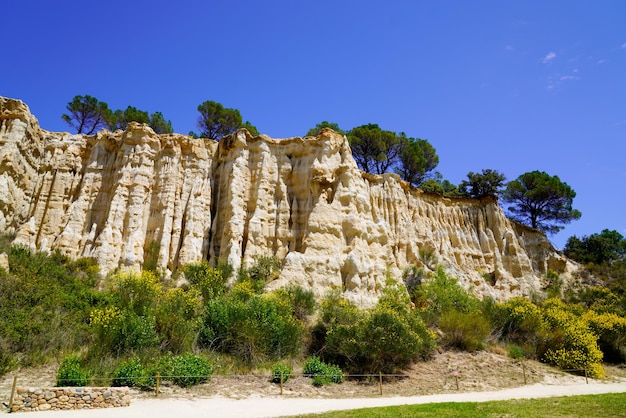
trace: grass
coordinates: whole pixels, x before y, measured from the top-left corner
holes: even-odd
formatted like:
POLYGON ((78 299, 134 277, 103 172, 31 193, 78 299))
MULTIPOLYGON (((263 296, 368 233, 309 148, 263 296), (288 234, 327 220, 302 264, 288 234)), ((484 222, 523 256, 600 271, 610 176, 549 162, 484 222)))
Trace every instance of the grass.
POLYGON ((363 409, 308 415, 303 416, 307 417, 351 418, 394 417, 470 417, 474 418, 485 417, 529 418, 542 417, 573 417, 598 418, 621 417, 626 416, 626 392, 616 394, 588 395, 579 396, 521 400, 500 401, 465 403, 444 403, 420 405, 410 405, 363 409))

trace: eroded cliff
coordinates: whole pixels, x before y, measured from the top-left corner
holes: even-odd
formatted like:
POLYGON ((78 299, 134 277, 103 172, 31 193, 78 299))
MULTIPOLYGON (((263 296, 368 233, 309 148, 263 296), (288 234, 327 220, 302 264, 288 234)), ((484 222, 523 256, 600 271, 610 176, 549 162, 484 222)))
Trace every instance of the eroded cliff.
POLYGON ((451 199, 428 194, 408 186, 393 174, 375 176, 358 170, 346 138, 328 129, 315 138, 272 139, 266 136, 253 137, 244 129, 218 143, 175 134, 157 135, 148 126, 131 123, 126 131, 103 131, 94 136, 73 135, 42 130, 24 102, 0 97, 0 230, 16 233, 16 242, 38 249, 58 249, 72 257, 87 256, 96 258, 104 274, 116 268, 140 268, 151 250, 158 249, 157 265, 168 274, 188 262, 221 258, 236 266, 251 263, 258 255, 275 255, 284 262, 281 275, 270 287, 296 282, 321 294, 333 287, 341 288, 349 298, 362 305, 372 304, 385 282, 386 271, 397 278, 409 264, 431 268, 424 255, 431 255, 463 283, 482 294, 502 298, 529 294, 542 288, 541 278, 549 268, 566 276, 576 267, 552 248, 542 233, 509 222, 495 200, 451 199))

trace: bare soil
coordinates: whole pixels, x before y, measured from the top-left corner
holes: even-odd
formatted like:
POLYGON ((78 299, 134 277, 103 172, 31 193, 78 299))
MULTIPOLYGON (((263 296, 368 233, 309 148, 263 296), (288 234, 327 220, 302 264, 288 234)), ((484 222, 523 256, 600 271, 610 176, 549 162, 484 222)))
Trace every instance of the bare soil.
MULTIPOLYGON (((447 351, 438 353, 429 361, 417 363, 398 375, 383 377, 382 392, 385 397, 429 395, 448 393, 490 391, 539 383, 551 385, 562 385, 586 383, 586 376, 567 373, 535 361, 515 361, 502 354, 486 351, 471 353, 447 351)), ((270 382, 270 372, 264 371, 257 374, 237 375, 213 375, 209 382, 185 390, 165 381, 159 388, 159 397, 190 398, 218 397, 236 399, 273 397, 280 394, 280 385, 270 382)), ((343 383, 314 388, 310 378, 301 376, 301 370, 296 370, 293 377, 283 384, 282 397, 291 398, 364 398, 382 395, 379 375, 368 378, 349 378, 343 383)), ((18 387, 49 387, 55 385, 56 365, 48 365, 43 367, 17 370, 0 377, 0 401, 8 403, 15 375, 18 387)), ((626 366, 607 366, 605 367, 606 375, 602 382, 626 382, 626 366)), ((151 398, 155 396, 154 391, 144 391, 133 389, 132 399, 151 398)), ((595 380, 589 379, 590 384, 595 380)))

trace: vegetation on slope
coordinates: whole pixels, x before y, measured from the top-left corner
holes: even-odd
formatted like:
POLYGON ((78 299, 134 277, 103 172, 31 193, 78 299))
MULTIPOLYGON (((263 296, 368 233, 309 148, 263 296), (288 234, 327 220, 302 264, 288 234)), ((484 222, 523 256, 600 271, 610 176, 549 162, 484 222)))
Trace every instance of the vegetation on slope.
MULTIPOLYGON (((352 374, 394 373, 417 361, 427 359, 436 347, 476 352, 492 345, 506 346, 511 356, 536 359, 569 370, 585 371, 592 376, 603 376, 602 361, 622 363, 626 360, 626 326, 624 282, 621 278, 623 255, 588 267, 590 271, 601 270, 609 286, 593 286, 558 298, 558 281, 551 272, 551 298, 515 299, 498 303, 489 299, 479 300, 464 289, 440 267, 431 272, 413 268, 406 271, 403 284, 388 277, 377 306, 363 311, 342 297, 340 288, 330 292, 317 304, 311 292, 295 286, 264 293, 265 284, 277 276, 281 265, 274 257, 259 257, 256 263, 235 273, 226 265, 213 266, 206 262, 187 265, 184 271, 188 284, 177 288, 153 271, 145 270, 140 273, 114 273, 97 286, 97 266, 89 259, 71 260, 59 254, 33 253, 23 247, 9 246, 6 236, 0 244, 9 257, 10 271, 0 270, 0 375, 18 366, 30 366, 53 361, 63 363, 62 381, 93 376, 145 387, 154 385, 154 376, 197 376, 197 380, 178 380, 182 387, 206 380, 220 361, 235 362, 242 368, 271 367, 286 374, 291 365, 308 361, 326 366, 329 374, 343 378, 342 370, 352 374)), ((318 377, 317 384, 334 382, 318 377)))

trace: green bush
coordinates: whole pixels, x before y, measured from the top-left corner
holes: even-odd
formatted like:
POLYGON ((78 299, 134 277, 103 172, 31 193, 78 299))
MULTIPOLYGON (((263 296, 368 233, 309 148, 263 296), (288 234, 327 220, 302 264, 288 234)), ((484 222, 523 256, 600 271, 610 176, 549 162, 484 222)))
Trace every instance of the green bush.
POLYGON ((514 344, 510 344, 507 348, 507 352, 510 358, 517 360, 524 358, 526 355, 523 349, 518 345, 514 344))
POLYGON ((326 367, 326 364, 322 360, 317 357, 310 357, 305 363, 303 370, 303 375, 306 377, 312 377, 319 374, 322 374, 326 367))
POLYGON ((18 362, 17 358, 6 350, 0 345, 0 376, 4 376, 3 375, 17 367, 18 362))
POLYGON ((181 288, 173 288, 166 291, 162 294, 159 304, 155 309, 156 321, 156 331, 158 332, 160 340, 160 347, 173 353, 181 353, 189 351, 193 349, 193 345, 196 340, 201 325, 202 305, 202 300, 199 291, 193 288, 185 291, 181 288))
POLYGON ((200 335, 200 344, 205 347, 211 347, 220 351, 234 355, 248 362, 282 358, 289 355, 297 354, 301 348, 301 342, 304 328, 303 324, 292 316, 291 308, 272 295, 261 295, 251 294, 246 300, 234 295, 228 295, 209 301, 206 307, 202 329, 200 335))
POLYGON ((158 344, 158 336, 156 330, 156 318, 153 316, 141 316, 128 309, 120 309, 115 306, 97 309, 91 312, 90 323, 95 335, 95 342, 94 349, 100 353, 104 354, 108 353, 117 356, 122 356, 123 354, 154 347, 158 344))
POLYGON ((292 373, 292 369, 291 365, 284 363, 276 363, 272 369, 272 377, 271 381, 274 383, 281 383, 281 378, 284 384, 290 378, 292 373))
POLYGON ((88 381, 89 376, 87 372, 82 368, 80 359, 75 356, 68 356, 63 359, 57 372, 56 381, 56 386, 86 386, 88 381))
POLYGON ((352 372, 361 373, 392 373, 404 367, 418 358, 428 357, 434 346, 434 335, 426 326, 417 313, 408 309, 397 303, 386 303, 368 311, 357 311, 342 320, 329 324, 325 335, 326 344, 322 353, 324 357, 347 368, 352 372))
POLYGON ((184 266, 184 273, 186 278, 193 286, 199 290, 204 300, 206 301, 224 294, 226 290, 226 278, 223 272, 220 268, 211 266, 205 259, 201 262, 197 263, 191 263, 184 266))
POLYGON ((448 277, 442 267, 438 267, 435 272, 434 276, 429 280, 416 287, 413 292, 413 301, 420 311, 427 322, 432 325, 436 325, 444 312, 453 310, 461 312, 475 312, 479 310, 480 304, 479 300, 475 297, 471 295, 460 285, 456 279, 448 277))
POLYGON ((115 370, 112 382, 112 386, 117 387, 125 386, 132 387, 140 387, 144 385, 146 372, 138 358, 133 358, 124 362, 115 370))
POLYGON ((295 285, 289 285, 285 287, 277 290, 275 292, 279 298, 283 299, 288 303, 291 308, 293 316, 298 320, 303 321, 315 311, 316 305, 315 297, 312 291, 303 289, 301 286, 295 285))
POLYGON ((527 299, 522 297, 515 297, 504 303, 499 303, 491 310, 491 318, 493 323, 497 327, 504 340, 520 345, 529 357, 534 358, 541 358, 541 351, 540 347, 542 343, 543 337, 546 334, 547 326, 540 308, 527 299))
POLYGON ((9 262, 11 266, 10 272, 0 269, 0 335, 0 350, 5 353, 1 362, 5 364, 4 369, 38 365, 57 357, 59 352, 71 352, 79 350, 88 339, 89 332, 87 325, 89 313, 93 308, 105 302, 105 297, 94 289, 95 282, 87 266, 83 266, 78 262, 73 262, 57 253, 33 253, 24 247, 14 246, 8 249, 9 262))
POLYGON ((454 311, 448 311, 443 314, 440 320, 439 327, 443 334, 442 341, 445 346, 451 347, 470 352, 478 351, 484 348, 485 341, 492 331, 489 321, 481 313, 470 313, 454 311))
POLYGON ((212 367, 208 360, 200 355, 190 354, 181 355, 173 357, 171 361, 171 378, 174 383, 179 386, 185 388, 206 382, 210 377, 213 371, 212 367))
POLYGON ((280 273, 281 263, 277 257, 273 256, 260 256, 255 259, 255 264, 247 268, 241 268, 238 274, 238 282, 246 282, 250 283, 257 294, 261 294, 263 291, 267 283, 277 278, 280 273))
POLYGON ((303 376, 312 378, 313 385, 317 387, 332 383, 343 383, 344 379, 344 374, 339 366, 327 364, 319 359, 318 357, 310 357, 305 363, 303 370, 303 376))

